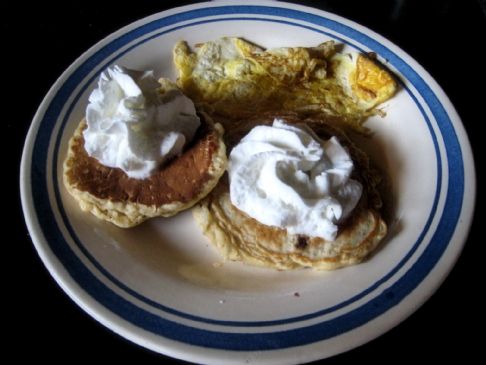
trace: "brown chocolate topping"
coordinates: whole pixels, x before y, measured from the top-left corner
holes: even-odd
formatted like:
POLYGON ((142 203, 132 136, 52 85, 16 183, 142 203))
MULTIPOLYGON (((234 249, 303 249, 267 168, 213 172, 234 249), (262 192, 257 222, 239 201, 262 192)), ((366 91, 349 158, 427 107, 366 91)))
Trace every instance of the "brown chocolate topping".
POLYGON ((96 159, 88 155, 84 148, 84 139, 82 135, 76 137, 72 146, 75 158, 71 160, 71 168, 68 177, 79 190, 85 191, 101 199, 108 199, 112 201, 126 201, 158 206, 175 202, 180 202, 184 203, 192 200, 200 193, 204 185, 211 177, 209 171, 212 164, 212 159, 219 146, 219 136, 217 131, 202 120, 202 124, 198 130, 193 142, 188 146, 181 156, 177 157, 160 167, 159 171, 145 179, 136 179, 128 177, 121 169, 104 166, 96 159))

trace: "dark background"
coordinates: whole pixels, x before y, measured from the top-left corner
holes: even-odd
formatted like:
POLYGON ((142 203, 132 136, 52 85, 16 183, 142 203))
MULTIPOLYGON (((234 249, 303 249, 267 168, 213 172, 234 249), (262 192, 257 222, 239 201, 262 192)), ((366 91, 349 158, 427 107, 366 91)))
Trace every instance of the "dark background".
MULTIPOLYGON (((114 334, 87 315, 69 299, 50 276, 37 255, 25 228, 18 188, 19 165, 24 139, 33 116, 44 96, 60 74, 83 52, 105 36, 123 26, 148 15, 171 7, 192 3, 187 1, 66 1, 58 4, 41 2, 33 4, 25 2, 4 0, 0 6, 2 43, 1 68, 3 92, 1 107, 3 123, 7 123, 7 131, 1 142, 3 160, 8 163, 6 190, 8 216, 3 245, 4 293, 2 302, 7 328, 3 327, 7 340, 2 340, 2 356, 15 355, 17 359, 34 359, 39 362, 78 361, 135 361, 139 363, 179 363, 133 344, 114 334)), ((486 6, 482 0, 436 1, 295 1, 341 15, 364 25, 388 38, 410 54, 431 73, 448 95, 458 111, 468 132, 475 154, 477 167, 481 166, 481 129, 486 121, 484 109, 486 105, 485 79, 486 6)), ((381 337, 359 348, 323 361, 327 364, 351 363, 356 361, 381 363, 431 361, 438 363, 456 359, 466 364, 482 357, 484 335, 480 332, 484 323, 484 306, 480 297, 484 288, 483 240, 479 240, 479 209, 476 209, 476 218, 462 256, 444 283, 431 299, 407 320, 381 337)), ((482 185, 482 171, 478 170, 478 187, 482 185)), ((483 194, 480 190, 477 201, 483 194)))

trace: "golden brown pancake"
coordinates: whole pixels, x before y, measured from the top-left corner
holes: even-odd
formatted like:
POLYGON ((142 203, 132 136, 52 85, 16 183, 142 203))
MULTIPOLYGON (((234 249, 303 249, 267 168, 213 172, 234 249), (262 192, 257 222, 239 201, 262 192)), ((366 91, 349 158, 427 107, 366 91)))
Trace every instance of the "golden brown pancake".
POLYGON ((130 178, 121 169, 104 166, 96 159, 88 155, 84 148, 83 130, 87 127, 85 120, 81 121, 69 143, 67 158, 64 163, 64 183, 67 189, 78 202, 82 210, 90 212, 99 218, 109 221, 121 227, 129 227, 134 226, 151 217, 164 216, 171 216, 192 206, 212 190, 226 169, 226 148, 222 138, 223 132, 221 125, 213 123, 209 116, 201 114, 201 124, 193 141, 182 154, 160 167, 156 173, 145 179, 130 178))
MULTIPOLYGON (((305 267, 321 270, 328 270, 359 263, 375 249, 386 234, 387 227, 379 211, 381 207, 381 199, 376 187, 379 181, 376 171, 371 168, 368 157, 361 151, 339 130, 326 124, 321 120, 307 119, 303 121, 323 139, 327 139, 334 135, 347 147, 355 164, 353 178, 361 182, 364 186, 362 197, 350 217, 340 225, 337 238, 333 241, 327 241, 321 238, 290 234, 284 229, 262 224, 235 207, 230 200, 227 174, 222 178, 215 189, 193 209, 193 214, 199 226, 220 253, 224 259, 277 269, 293 269, 305 267)), ((236 144, 246 132, 256 125, 263 124, 271 124, 275 117, 282 119, 289 123, 303 123, 294 114, 285 114, 253 119, 240 124, 243 130, 235 130, 227 136, 230 145, 236 144)))

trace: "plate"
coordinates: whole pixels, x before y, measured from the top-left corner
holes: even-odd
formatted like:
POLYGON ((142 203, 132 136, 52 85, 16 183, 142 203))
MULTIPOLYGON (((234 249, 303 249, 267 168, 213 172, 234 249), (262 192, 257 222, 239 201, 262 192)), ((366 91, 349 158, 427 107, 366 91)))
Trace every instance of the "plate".
POLYGON ((475 175, 470 146, 460 119, 445 94, 427 72, 402 50, 377 34, 355 23, 332 14, 306 7, 286 3, 238 2, 199 3, 159 13, 134 23, 109 36, 86 52, 65 71, 46 96, 34 118, 25 143, 21 169, 22 204, 28 228, 40 257, 54 278, 75 302, 104 325, 137 344, 170 356, 200 363, 294 363, 316 360, 352 349, 382 334, 405 319, 436 290, 452 267, 462 249, 471 221, 475 196, 475 175), (133 229, 123 230, 81 212, 62 185, 62 164, 70 137, 84 113, 88 97, 101 71, 114 63, 137 69, 153 69, 157 75, 176 78, 171 52, 176 41, 184 39, 193 44, 214 39, 222 36, 239 36, 265 47, 313 46, 330 39, 343 44, 348 51, 373 52, 400 78, 400 93, 383 106, 387 116, 371 118, 368 123, 374 134, 372 139, 363 141, 363 147, 389 177, 393 188, 389 204, 393 219, 387 240, 371 259, 359 265, 331 272, 315 272, 308 270, 281 272, 245 266, 237 263, 223 263, 195 225, 189 211, 168 219, 153 219, 133 229))

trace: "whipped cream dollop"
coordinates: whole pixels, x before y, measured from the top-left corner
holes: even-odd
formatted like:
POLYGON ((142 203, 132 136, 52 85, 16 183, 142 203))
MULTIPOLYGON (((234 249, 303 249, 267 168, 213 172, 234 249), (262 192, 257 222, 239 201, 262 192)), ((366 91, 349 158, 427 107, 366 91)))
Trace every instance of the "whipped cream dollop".
POLYGON ((230 179, 230 200, 236 207, 263 224, 283 228, 292 234, 299 234, 331 240, 335 240, 338 229, 337 224, 348 216, 356 206, 362 194, 362 185, 357 181, 350 178, 354 166, 348 151, 340 144, 337 138, 333 137, 326 141, 322 141, 307 127, 286 124, 283 120, 275 119, 272 126, 257 126, 250 131, 231 152, 228 171, 230 179))
POLYGON ((86 152, 105 166, 122 169, 130 178, 144 179, 151 175, 165 161, 180 154, 185 146, 194 136, 200 124, 193 102, 179 90, 175 89, 162 93, 160 83, 156 80, 152 71, 137 71, 118 66, 114 66, 101 74, 97 88, 90 94, 86 114, 87 127, 83 133, 86 152))

